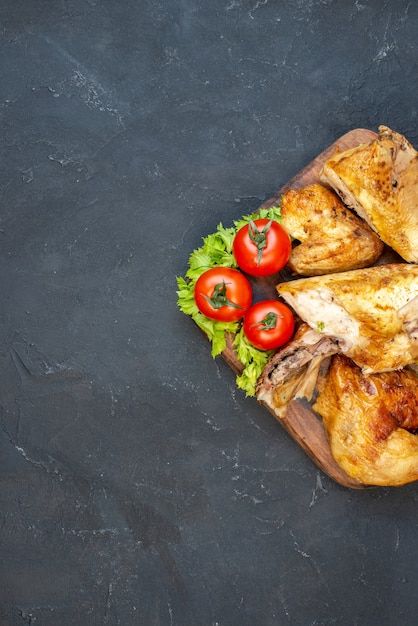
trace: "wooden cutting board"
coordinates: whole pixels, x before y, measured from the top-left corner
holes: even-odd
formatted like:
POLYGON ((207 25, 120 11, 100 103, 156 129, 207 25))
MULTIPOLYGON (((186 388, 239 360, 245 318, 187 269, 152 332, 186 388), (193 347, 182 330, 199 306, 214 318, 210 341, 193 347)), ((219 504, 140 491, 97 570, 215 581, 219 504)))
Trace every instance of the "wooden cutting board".
MULTIPOLYGON (((348 476, 333 459, 325 431, 320 416, 313 411, 307 402, 297 400, 291 403, 284 418, 278 418, 271 412, 284 428, 317 466, 333 479, 345 487, 359 489, 369 488, 348 476)), ((262 208, 268 208, 277 204, 282 194, 289 189, 296 190, 319 181, 318 174, 326 159, 330 157, 336 149, 343 151, 364 143, 371 142, 378 134, 366 129, 354 129, 341 137, 317 157, 279 190, 274 196, 263 203, 262 208)), ((250 278, 254 294, 254 301, 277 297, 275 284, 293 279, 286 269, 273 277, 261 278, 250 278)), ((222 356, 236 374, 240 374, 243 368, 235 353, 231 340, 227 341, 227 346, 222 356)), ((379 264, 393 260, 390 256, 385 260, 385 252, 379 260, 379 264)))

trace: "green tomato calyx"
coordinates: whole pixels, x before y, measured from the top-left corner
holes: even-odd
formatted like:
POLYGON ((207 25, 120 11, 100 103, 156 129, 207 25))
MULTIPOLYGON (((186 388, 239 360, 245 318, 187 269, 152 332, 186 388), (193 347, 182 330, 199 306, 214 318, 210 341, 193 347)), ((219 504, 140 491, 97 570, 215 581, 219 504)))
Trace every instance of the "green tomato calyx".
POLYGON ((252 328, 257 326, 260 331, 267 331, 275 329, 277 324, 277 318, 282 316, 272 311, 270 311, 263 319, 256 322, 252 324, 252 328))
POLYGON ((267 244, 267 233, 269 230, 274 219, 270 219, 268 223, 267 223, 262 230, 258 230, 257 226, 251 218, 248 225, 248 234, 250 239, 254 244, 257 248, 258 252, 257 261, 257 266, 261 262, 263 251, 267 244))
POLYGON ((206 294, 202 294, 210 305, 215 309, 219 309, 223 306, 228 306, 239 309, 244 308, 229 300, 226 295, 227 290, 225 281, 221 282, 222 283, 217 283, 214 287, 212 297, 207 296, 206 294))

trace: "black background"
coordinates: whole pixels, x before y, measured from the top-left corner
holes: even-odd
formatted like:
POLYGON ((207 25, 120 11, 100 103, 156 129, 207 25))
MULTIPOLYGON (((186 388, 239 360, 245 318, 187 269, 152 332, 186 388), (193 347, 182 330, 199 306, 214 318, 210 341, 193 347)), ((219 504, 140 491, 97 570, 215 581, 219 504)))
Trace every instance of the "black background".
POLYGON ((235 376, 222 360, 213 360, 204 337, 176 306, 176 276, 184 274, 189 254, 221 222, 225 225, 255 209, 339 136, 354 128, 393 127, 418 147, 418 4, 409 0, 293 0, 286 2, 270 0, 0 0, 0 114, 1 118, 0 307, 1 422, 0 439, 0 625, 82 626, 97 625, 227 626, 416 624, 417 607, 417 485, 356 491, 345 489, 321 473, 266 410, 235 387, 235 376))

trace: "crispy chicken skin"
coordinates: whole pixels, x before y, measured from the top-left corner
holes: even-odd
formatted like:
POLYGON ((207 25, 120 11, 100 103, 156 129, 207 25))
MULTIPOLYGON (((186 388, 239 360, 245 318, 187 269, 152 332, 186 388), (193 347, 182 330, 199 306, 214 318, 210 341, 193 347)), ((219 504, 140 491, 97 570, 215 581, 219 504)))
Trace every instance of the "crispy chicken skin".
POLYGON ((416 374, 407 369, 370 375, 366 377, 352 361, 343 355, 335 355, 332 359, 328 375, 319 383, 319 394, 312 408, 321 416, 329 440, 332 454, 336 461, 348 475, 366 485, 387 486, 400 486, 418 479, 418 436, 412 432, 418 429, 418 380, 416 374))
POLYGON ((345 204, 353 209, 379 234, 380 238, 408 262, 418 263, 418 154, 405 137, 385 126, 379 126, 379 136, 368 144, 363 144, 343 152, 337 153, 327 160, 320 173, 320 180, 330 185, 340 196, 345 204))
POLYGON ((333 338, 338 344, 342 352, 354 360, 366 374, 397 369, 418 361, 418 265, 400 263, 385 265, 316 277, 302 278, 277 285, 277 292, 296 312, 301 319, 322 335, 333 338))
POLYGON ((283 194, 281 205, 282 225, 289 234, 300 242, 292 251, 288 264, 289 269, 296 274, 308 276, 318 275, 367 267, 373 264, 383 251, 383 243, 373 230, 360 218, 344 206, 340 199, 334 192, 320 184, 315 183, 297 191, 289 190, 283 194))

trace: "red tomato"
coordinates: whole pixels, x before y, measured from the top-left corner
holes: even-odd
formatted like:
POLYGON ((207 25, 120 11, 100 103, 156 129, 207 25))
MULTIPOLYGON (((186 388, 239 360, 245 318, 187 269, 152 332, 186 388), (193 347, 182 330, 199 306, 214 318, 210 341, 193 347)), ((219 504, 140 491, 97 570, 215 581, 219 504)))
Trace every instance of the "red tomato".
POLYGON ((251 220, 248 225, 241 227, 234 238, 233 247, 233 254, 238 265, 242 270, 251 275, 258 276, 265 276, 277 273, 285 266, 289 258, 291 251, 291 241, 289 235, 278 222, 265 218, 253 220, 251 220))
POLYGON ((243 324, 244 332, 250 343, 260 350, 271 350, 276 349, 283 345, 292 337, 295 325, 293 313, 286 305, 276 300, 265 300, 254 304, 245 315, 243 324))
POLYGON ((195 302, 201 313, 210 318, 215 320, 228 322, 237 320, 244 316, 251 304, 252 300, 252 290, 248 279, 238 270, 230 268, 219 266, 210 269, 204 272, 197 280, 195 285, 194 294, 195 302))

